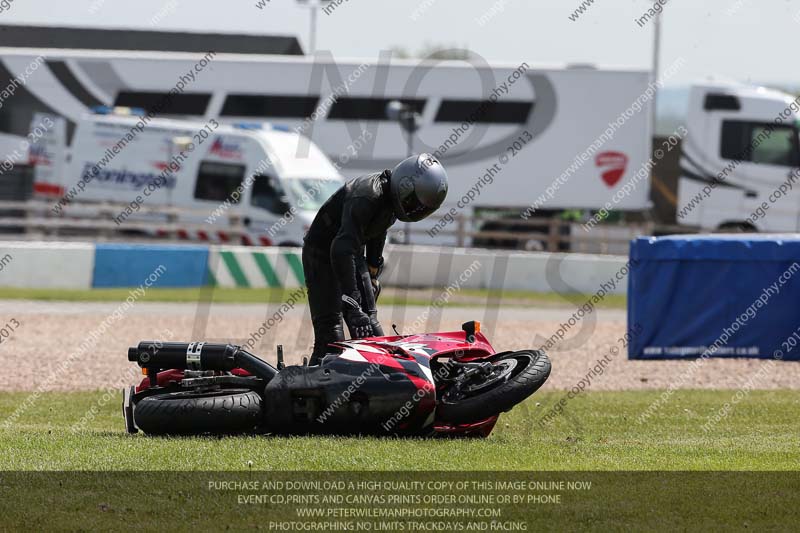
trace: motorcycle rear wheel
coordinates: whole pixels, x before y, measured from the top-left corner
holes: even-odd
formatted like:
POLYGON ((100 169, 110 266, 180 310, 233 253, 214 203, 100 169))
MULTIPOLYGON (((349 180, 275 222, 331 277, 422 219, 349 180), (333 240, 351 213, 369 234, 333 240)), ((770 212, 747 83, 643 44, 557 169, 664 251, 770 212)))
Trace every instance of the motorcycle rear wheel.
POLYGON ((144 398, 136 404, 134 411, 134 419, 136 426, 147 434, 158 435, 234 434, 252 432, 262 419, 261 396, 257 393, 247 389, 220 389, 211 391, 196 391, 192 390, 154 395, 144 398))
POLYGON ((481 381, 473 382, 456 394, 444 393, 437 406, 437 418, 446 423, 465 424, 482 421, 509 410, 530 396, 540 388, 548 378, 551 370, 550 360, 544 352, 536 350, 526 350, 501 354, 491 360, 496 370, 489 376, 483 377, 481 381))

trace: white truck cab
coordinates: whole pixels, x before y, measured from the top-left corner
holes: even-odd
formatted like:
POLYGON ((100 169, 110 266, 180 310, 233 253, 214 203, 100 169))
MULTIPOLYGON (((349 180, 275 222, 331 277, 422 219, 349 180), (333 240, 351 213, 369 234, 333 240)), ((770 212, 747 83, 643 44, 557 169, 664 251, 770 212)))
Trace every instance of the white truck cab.
MULTIPOLYGON (((141 211, 142 206, 169 206, 191 209, 192 213, 178 216, 177 221, 193 228, 179 233, 183 238, 223 242, 235 242, 227 232, 233 216, 246 226, 247 234, 242 240, 244 244, 265 245, 301 245, 303 236, 319 208, 343 183, 341 174, 313 142, 277 127, 257 123, 233 125, 221 124, 212 118, 206 122, 163 119, 150 119, 142 129, 140 117, 133 113, 126 116, 115 114, 87 115, 77 126, 65 168, 65 179, 55 187, 73 202, 114 201, 130 205, 115 221, 153 221, 153 214, 141 211), (298 145, 309 147, 299 152, 298 145)), ((38 190, 53 190, 53 184, 38 182, 38 190)), ((44 173, 36 179, 54 180, 53 173, 44 173)))
POLYGON ((686 123, 688 135, 683 141, 677 211, 677 223, 715 230, 776 231, 800 231, 800 145, 798 141, 798 113, 800 100, 781 91, 732 83, 709 83, 692 86, 686 123))

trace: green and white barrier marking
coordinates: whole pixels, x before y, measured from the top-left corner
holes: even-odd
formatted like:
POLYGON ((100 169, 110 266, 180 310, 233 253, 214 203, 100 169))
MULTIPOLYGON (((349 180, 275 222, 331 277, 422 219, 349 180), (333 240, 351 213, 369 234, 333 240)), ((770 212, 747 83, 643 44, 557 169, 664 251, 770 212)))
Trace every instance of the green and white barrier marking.
POLYGON ((209 253, 209 275, 211 284, 218 287, 287 288, 305 286, 305 281, 302 265, 300 249, 278 249, 230 246, 211 246, 209 253))

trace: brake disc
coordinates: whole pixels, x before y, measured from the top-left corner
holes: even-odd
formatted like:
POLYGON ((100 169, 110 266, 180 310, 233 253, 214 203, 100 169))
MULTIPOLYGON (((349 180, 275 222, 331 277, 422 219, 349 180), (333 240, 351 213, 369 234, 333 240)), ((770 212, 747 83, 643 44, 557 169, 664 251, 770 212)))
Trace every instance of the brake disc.
POLYGON ((462 391, 469 393, 479 391, 488 388, 501 381, 505 381, 510 376, 517 365, 517 359, 505 359, 494 365, 491 374, 484 380, 478 383, 467 385, 462 388, 462 391))

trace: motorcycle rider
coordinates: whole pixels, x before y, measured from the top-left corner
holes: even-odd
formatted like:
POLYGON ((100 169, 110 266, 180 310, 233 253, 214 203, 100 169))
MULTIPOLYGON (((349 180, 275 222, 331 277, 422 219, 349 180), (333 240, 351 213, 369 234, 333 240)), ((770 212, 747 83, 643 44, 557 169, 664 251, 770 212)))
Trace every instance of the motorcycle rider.
POLYGON ((309 364, 319 364, 325 355, 328 343, 344 340, 342 317, 347 324, 352 339, 384 334, 376 316, 370 316, 361 305, 366 303, 361 291, 373 291, 375 300, 380 290, 378 279, 384 263, 382 255, 388 229, 398 220, 405 222, 417 222, 427 217, 441 205, 448 191, 447 174, 439 161, 430 154, 419 154, 403 160, 394 169, 355 178, 345 184, 323 204, 306 234, 303 247, 302 259, 315 338, 313 351, 309 364), (364 286, 359 273, 368 270, 370 281, 364 286))

